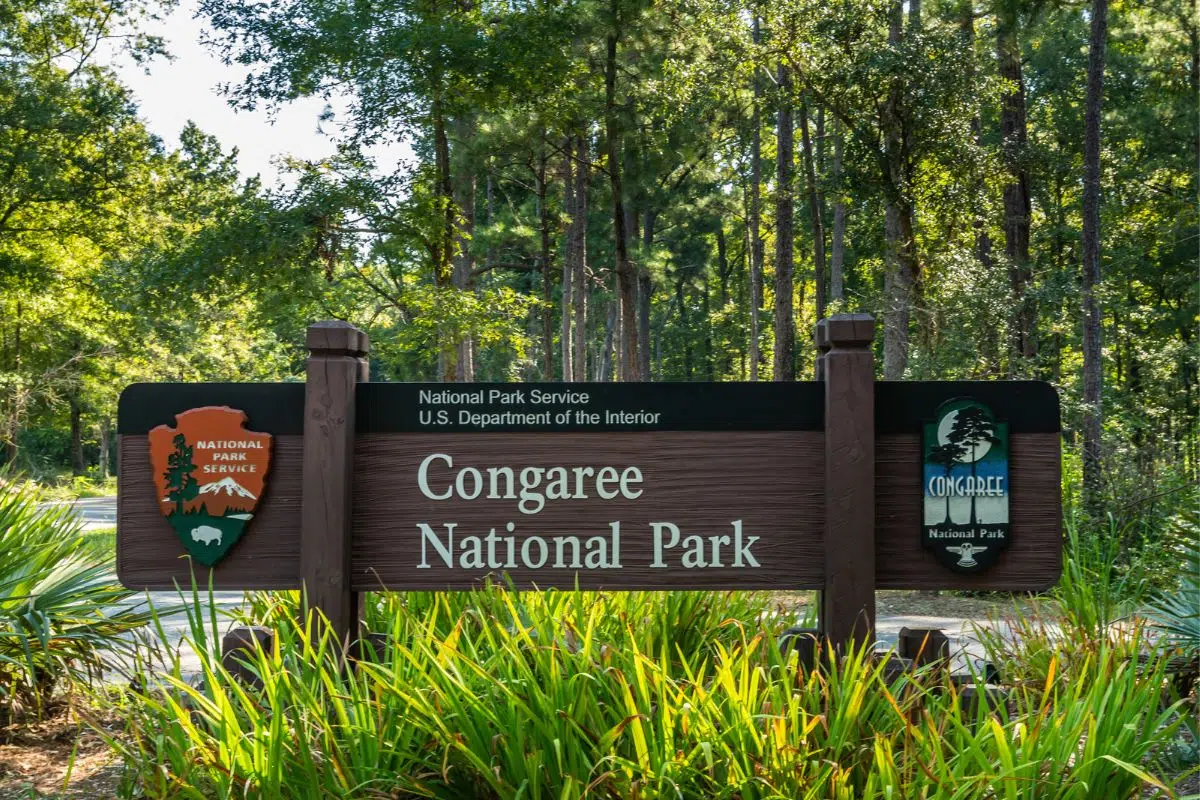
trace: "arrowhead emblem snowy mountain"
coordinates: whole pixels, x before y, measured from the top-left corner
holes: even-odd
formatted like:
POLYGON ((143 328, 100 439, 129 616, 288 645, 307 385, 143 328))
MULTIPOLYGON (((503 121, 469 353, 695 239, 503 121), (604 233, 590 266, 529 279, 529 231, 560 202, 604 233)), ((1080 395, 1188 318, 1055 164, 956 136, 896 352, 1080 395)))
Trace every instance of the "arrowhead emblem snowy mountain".
POLYGON ((199 564, 211 567, 224 558, 243 536, 267 487, 266 479, 271 460, 272 434, 247 430, 247 416, 244 411, 224 406, 205 406, 176 413, 174 426, 160 425, 149 432, 149 455, 161 512, 186 553, 199 564))
POLYGON ((199 487, 199 494, 219 494, 223 492, 228 496, 237 496, 252 499, 257 499, 253 493, 243 487, 231 477, 227 477, 218 481, 205 484, 199 487))

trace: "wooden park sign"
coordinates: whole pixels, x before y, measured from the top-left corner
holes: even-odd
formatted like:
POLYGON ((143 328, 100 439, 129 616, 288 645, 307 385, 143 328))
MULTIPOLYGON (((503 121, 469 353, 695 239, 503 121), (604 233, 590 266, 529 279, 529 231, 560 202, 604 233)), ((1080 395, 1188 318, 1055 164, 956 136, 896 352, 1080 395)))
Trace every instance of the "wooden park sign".
POLYGON ((843 314, 820 323, 818 381, 788 383, 528 384, 373 384, 366 382, 366 337, 343 322, 310 327, 307 382, 267 384, 138 384, 124 391, 119 407, 118 575, 130 589, 169 589, 196 579, 227 589, 304 589, 342 632, 352 630, 358 591, 468 590, 490 579, 525 589, 558 587, 619 590, 822 589, 822 629, 835 641, 871 635, 875 588, 1042 590, 1057 581, 1061 566, 1059 406, 1054 389, 1038 382, 876 382, 873 378, 871 317, 843 314))

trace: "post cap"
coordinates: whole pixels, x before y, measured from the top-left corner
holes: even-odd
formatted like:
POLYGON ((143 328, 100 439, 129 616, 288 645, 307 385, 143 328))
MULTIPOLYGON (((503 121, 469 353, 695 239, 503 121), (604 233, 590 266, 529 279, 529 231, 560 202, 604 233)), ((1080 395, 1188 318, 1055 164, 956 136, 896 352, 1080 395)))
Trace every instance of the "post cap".
POLYGON ((854 313, 850 314, 838 314, 821 321, 817 334, 819 346, 869 346, 874 339, 875 322, 872 315, 863 313, 854 313), (825 337, 823 343, 821 336, 825 337))
POLYGON ((828 318, 821 318, 817 323, 814 329, 814 344, 820 350, 825 351, 830 348, 828 330, 828 318))
POLYGON ((349 323, 341 320, 318 321, 307 328, 306 344, 309 350, 358 356, 365 355, 369 349, 369 340, 367 334, 349 323))

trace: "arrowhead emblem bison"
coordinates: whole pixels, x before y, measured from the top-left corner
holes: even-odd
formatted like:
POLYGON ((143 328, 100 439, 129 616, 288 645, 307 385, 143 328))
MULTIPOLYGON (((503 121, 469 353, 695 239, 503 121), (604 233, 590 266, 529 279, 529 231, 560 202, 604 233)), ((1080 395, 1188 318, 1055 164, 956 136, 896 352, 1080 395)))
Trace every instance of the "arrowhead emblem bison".
POLYGON ((150 431, 148 439, 158 506, 188 555, 203 565, 211 567, 225 557, 242 536, 251 520, 264 493, 271 456, 272 435, 246 430, 247 415, 242 411, 226 407, 204 407, 177 413, 175 426, 161 425, 150 431))

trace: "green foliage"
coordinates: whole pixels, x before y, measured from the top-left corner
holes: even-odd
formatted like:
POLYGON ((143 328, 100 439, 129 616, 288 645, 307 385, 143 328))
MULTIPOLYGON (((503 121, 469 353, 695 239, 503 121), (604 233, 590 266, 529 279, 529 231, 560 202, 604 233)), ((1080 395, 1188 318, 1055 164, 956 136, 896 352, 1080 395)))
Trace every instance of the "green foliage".
POLYGON ((1168 646, 1187 659, 1200 659, 1200 513, 1194 505, 1175 518, 1173 528, 1178 537, 1171 550, 1178 563, 1177 583, 1155 592, 1150 599, 1146 613, 1151 622, 1163 632, 1168 646))
POLYGON ((1005 706, 968 708, 959 693, 923 673, 890 681, 863 651, 854 651, 808 674, 782 656, 774 643, 782 625, 770 615, 766 596, 704 593, 665 594, 521 593, 490 589, 469 593, 377 597, 366 613, 387 643, 378 659, 369 650, 353 670, 342 666, 339 647, 326 635, 313 638, 298 620, 293 597, 259 596, 254 617, 277 631, 272 647, 245 655, 260 689, 234 680, 219 661, 216 620, 206 617, 198 595, 189 613, 204 675, 198 686, 175 670, 160 689, 117 699, 128 729, 108 738, 126 761, 126 792, 151 797, 490 797, 879 798, 896 796, 978 798, 1086 798, 1100 785, 1110 798, 1134 798, 1148 785, 1162 785, 1150 760, 1180 725, 1173 708, 1160 708, 1161 658, 1142 670, 1126 656, 1138 641, 1088 650, 1064 640, 1041 682, 1020 684, 1005 706))
POLYGON ((1073 635, 1083 636, 1089 639, 1104 638, 1110 626, 1126 620, 1141 606, 1152 586, 1149 574, 1139 559, 1125 557, 1126 549, 1114 522, 1106 532, 1082 526, 1074 518, 1067 520, 1067 541, 1065 550, 1063 575, 1053 593, 1062 614, 1064 627, 1073 635))
POLYGON ((193 462, 193 447, 188 445, 184 435, 179 434, 174 437, 173 443, 176 449, 168 455, 167 470, 165 474, 167 489, 166 499, 176 504, 175 513, 184 514, 184 504, 198 496, 199 486, 193 474, 197 466, 193 462))
POLYGON ((78 524, 67 505, 40 511, 36 505, 37 495, 28 488, 0 484, 0 717, 9 717, 23 712, 40 713, 56 693, 74 684, 99 682, 105 670, 132 656, 136 646, 130 634, 148 623, 152 615, 133 599, 134 594, 118 585, 112 567, 111 546, 81 537, 78 524))

